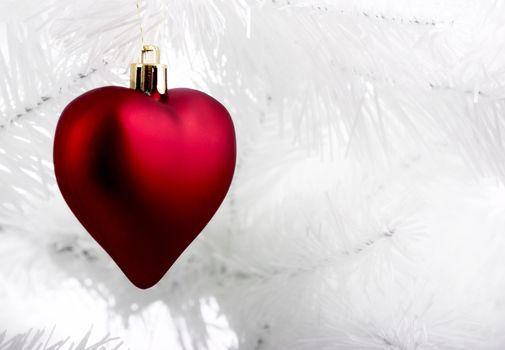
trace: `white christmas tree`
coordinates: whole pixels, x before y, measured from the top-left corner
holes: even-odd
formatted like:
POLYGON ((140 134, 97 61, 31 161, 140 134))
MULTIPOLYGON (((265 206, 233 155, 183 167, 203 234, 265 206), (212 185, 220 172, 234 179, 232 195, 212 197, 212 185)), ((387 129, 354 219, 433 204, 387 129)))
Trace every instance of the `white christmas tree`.
POLYGON ((139 349, 225 349, 268 350, 291 349, 505 349, 505 140, 505 2, 489 0, 357 1, 329 0, 155 0, 137 1, 5 0, 0 2, 0 338, 0 349, 76 349, 122 348, 139 349), (237 133, 238 161, 232 188, 217 214, 156 287, 146 290, 136 289, 71 214, 55 183, 52 162, 52 144, 55 125, 65 105, 86 90, 105 85, 128 86, 128 66, 137 55, 142 40, 160 47, 168 69, 168 87, 186 86, 200 89, 219 99, 231 112, 237 133))

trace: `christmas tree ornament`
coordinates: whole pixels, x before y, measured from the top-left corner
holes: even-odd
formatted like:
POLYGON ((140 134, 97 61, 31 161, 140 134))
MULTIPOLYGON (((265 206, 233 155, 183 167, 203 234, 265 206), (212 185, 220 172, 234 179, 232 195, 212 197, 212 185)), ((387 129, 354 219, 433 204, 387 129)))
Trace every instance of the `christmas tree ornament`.
POLYGON ((160 63, 159 48, 144 44, 140 57, 140 62, 132 64, 130 88, 111 86, 94 89, 78 97, 66 106, 58 122, 54 140, 54 166, 57 183, 66 202, 79 221, 91 235, 109 254, 133 284, 140 288, 148 288, 156 284, 185 249, 202 230, 218 209, 231 184, 236 160, 236 145, 234 127, 229 113, 221 103, 203 92, 186 88, 166 89, 166 66, 160 63))

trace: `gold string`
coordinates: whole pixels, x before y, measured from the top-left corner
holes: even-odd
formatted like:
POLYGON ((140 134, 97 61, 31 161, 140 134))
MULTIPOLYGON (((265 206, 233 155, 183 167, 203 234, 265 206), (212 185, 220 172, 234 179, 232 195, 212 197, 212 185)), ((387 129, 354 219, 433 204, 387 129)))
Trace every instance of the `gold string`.
POLYGON ((137 11, 139 22, 140 31, 141 39, 141 47, 143 47, 144 43, 143 29, 142 24, 142 20, 140 8, 141 6, 141 0, 137 0, 136 3, 137 11))

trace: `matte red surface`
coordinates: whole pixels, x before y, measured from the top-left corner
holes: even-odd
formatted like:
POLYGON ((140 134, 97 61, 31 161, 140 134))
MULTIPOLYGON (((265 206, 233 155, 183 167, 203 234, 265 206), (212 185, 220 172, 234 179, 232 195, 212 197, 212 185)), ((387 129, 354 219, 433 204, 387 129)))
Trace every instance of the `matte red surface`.
POLYGON ((58 122, 54 143, 54 164, 57 182, 64 198, 75 215, 85 228, 110 255, 133 284, 140 288, 147 288, 156 284, 185 249, 206 225, 219 207, 229 188, 235 168, 236 150, 234 127, 229 113, 218 101, 199 91, 188 89, 171 89, 164 95, 148 96, 142 92, 120 87, 103 87, 88 92, 75 99, 65 108, 58 122))

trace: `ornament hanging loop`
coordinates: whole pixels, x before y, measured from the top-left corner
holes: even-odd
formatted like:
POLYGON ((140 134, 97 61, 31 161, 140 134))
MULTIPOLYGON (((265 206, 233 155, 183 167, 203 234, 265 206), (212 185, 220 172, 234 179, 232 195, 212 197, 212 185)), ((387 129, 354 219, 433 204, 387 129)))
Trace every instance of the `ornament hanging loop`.
POLYGON ((160 49, 154 45, 144 44, 141 51, 139 60, 140 62, 130 64, 130 88, 141 91, 149 95, 151 95, 156 92, 160 94, 165 94, 166 91, 167 79, 166 75, 167 69, 166 65, 160 63, 160 49))
POLYGON ((140 63, 143 64, 153 63, 158 64, 160 63, 160 52, 159 48, 153 45, 144 44, 142 49, 141 52, 140 59, 140 63), (154 53, 154 62, 151 62, 149 55, 150 52, 154 53))

